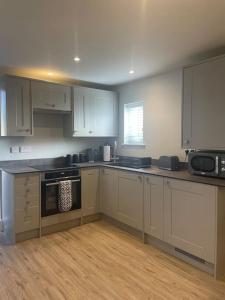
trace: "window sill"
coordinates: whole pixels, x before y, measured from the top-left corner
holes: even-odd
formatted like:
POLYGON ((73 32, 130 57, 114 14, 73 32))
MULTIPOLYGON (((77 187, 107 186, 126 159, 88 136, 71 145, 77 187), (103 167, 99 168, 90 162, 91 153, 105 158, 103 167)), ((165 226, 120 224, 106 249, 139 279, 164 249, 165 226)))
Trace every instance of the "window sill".
POLYGON ((123 144, 120 146, 125 147, 131 147, 144 148, 146 147, 146 144, 123 144))

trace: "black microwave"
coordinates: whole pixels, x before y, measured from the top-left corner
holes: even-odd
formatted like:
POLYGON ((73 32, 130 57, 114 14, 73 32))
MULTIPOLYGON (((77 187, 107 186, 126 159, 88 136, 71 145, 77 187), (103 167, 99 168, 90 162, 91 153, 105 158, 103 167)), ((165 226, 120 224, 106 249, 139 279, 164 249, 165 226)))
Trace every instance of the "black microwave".
POLYGON ((190 173, 198 175, 217 177, 225 178, 225 152, 203 151, 199 151, 195 152, 190 152, 188 156, 188 169, 190 173))

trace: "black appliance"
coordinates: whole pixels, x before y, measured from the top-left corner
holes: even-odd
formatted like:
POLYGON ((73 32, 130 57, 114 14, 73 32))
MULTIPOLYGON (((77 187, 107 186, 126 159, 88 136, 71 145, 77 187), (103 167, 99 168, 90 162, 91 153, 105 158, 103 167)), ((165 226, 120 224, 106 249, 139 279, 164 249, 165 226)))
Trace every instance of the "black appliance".
POLYGON ((79 163, 79 154, 73 154, 73 158, 72 159, 73 163, 79 163))
POLYGON ((195 152, 190 152, 188 156, 188 170, 193 174, 207 176, 218 177, 225 178, 225 152, 213 151, 199 151, 195 152))
POLYGON ((171 170, 172 171, 179 170, 180 165, 179 162, 179 158, 176 156, 160 156, 158 163, 158 167, 161 169, 171 170))
POLYGON ((66 154, 65 160, 65 164, 68 166, 72 166, 73 162, 73 156, 69 154, 67 156, 66 154))
POLYGON ((119 156, 119 159, 117 163, 115 163, 121 166, 132 168, 146 168, 151 167, 151 157, 135 157, 123 156, 119 156))
POLYGON ((79 155, 79 163, 82 163, 89 162, 89 159, 87 153, 83 152, 80 152, 79 155))
POLYGON ((71 210, 81 209, 81 183, 80 170, 77 168, 67 168, 65 169, 60 169, 46 172, 41 174, 41 216, 43 217, 55 214, 62 213, 58 209, 59 184, 61 181, 70 180, 72 185, 72 206, 71 210))

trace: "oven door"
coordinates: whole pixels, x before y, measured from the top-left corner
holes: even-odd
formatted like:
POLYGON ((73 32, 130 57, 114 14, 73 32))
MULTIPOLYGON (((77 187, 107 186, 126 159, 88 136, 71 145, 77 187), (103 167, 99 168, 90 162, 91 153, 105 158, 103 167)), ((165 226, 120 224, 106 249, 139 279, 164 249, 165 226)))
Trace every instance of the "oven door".
POLYGON ((189 160, 189 171, 190 169, 191 173, 196 174, 210 176, 218 176, 219 174, 219 156, 211 154, 205 154, 207 153, 202 154, 194 153, 190 153, 189 160))
MULTIPOLYGON (((59 186, 59 183, 65 180, 62 179, 58 180, 52 180, 42 181, 41 188, 41 213, 42 217, 51 215, 61 213, 58 209, 59 186)), ((72 184, 72 206, 71 210, 80 209, 81 207, 81 181, 80 177, 75 177, 70 179, 72 184)))

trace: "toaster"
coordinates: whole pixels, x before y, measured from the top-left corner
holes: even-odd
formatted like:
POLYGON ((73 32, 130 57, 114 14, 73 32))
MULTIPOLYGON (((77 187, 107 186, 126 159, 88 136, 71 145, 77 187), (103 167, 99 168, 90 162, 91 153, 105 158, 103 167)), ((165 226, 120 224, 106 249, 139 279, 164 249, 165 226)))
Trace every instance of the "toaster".
POLYGON ((179 170, 180 166, 179 162, 179 158, 176 156, 160 156, 158 163, 158 167, 161 169, 171 170, 172 171, 179 170))

